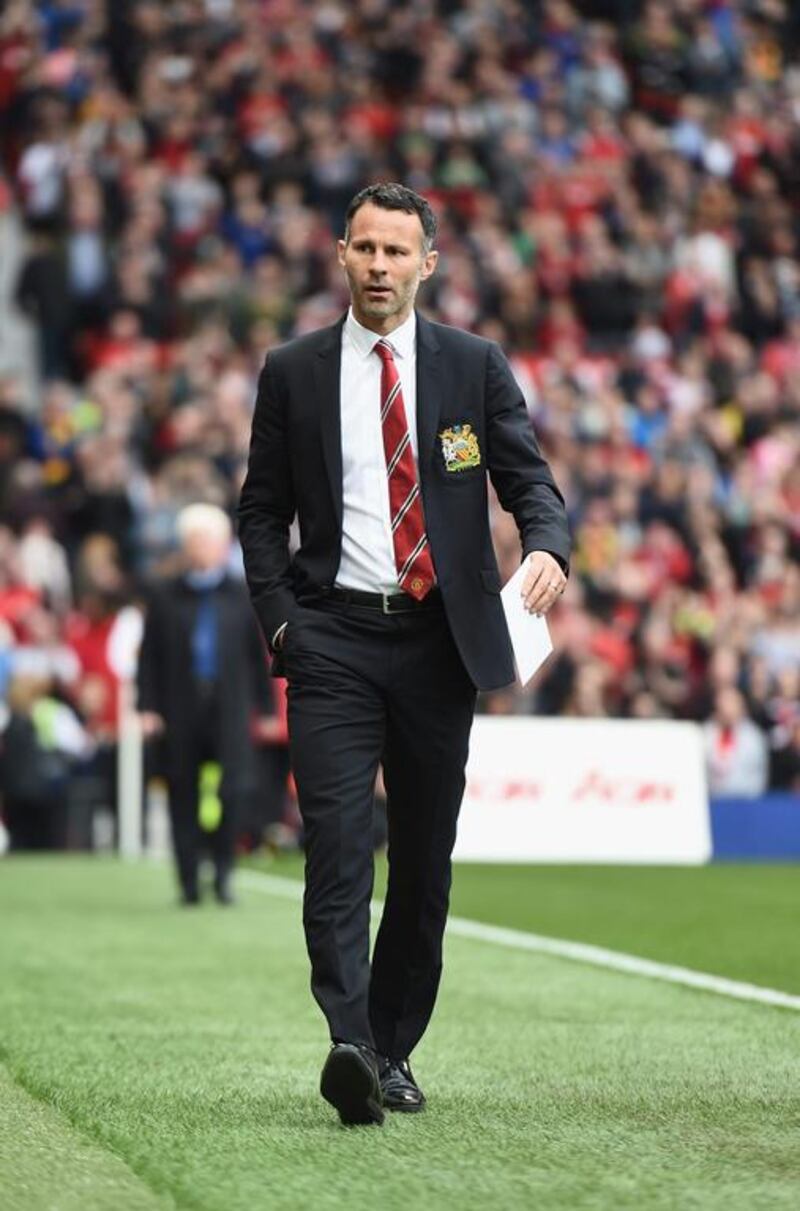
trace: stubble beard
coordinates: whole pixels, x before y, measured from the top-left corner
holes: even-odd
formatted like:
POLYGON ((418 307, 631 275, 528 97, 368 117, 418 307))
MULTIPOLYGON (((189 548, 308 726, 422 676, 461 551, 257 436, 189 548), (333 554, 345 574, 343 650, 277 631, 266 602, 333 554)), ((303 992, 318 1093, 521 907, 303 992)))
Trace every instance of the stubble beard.
POLYGON ((371 299, 366 293, 361 296, 360 303, 360 308, 363 314, 378 318, 389 318, 393 315, 400 309, 397 305, 396 299, 392 296, 384 300, 376 299, 371 299))
POLYGON ((396 289, 384 300, 370 298, 366 292, 366 285, 357 290, 355 283, 350 281, 351 295, 357 298, 359 309, 364 316, 376 319, 390 319, 413 307, 413 303, 416 292, 416 283, 410 283, 404 288, 396 289))

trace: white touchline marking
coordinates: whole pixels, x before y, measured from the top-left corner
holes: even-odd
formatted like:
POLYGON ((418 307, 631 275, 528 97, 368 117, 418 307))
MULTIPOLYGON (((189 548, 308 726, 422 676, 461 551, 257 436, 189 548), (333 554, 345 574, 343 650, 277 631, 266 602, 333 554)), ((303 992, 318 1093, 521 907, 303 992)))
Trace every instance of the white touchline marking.
MULTIPOLYGON (((800 1011, 800 996, 687 968, 667 964, 596 946, 488 924, 464 918, 449 917, 447 933, 513 949, 549 955, 642 977, 656 979, 734 999, 800 1011)), ((236 880, 245 886, 296 901, 302 900, 303 886, 300 881, 250 870, 239 870, 236 880)), ((383 901, 373 900, 371 906, 373 913, 380 913, 383 901)))

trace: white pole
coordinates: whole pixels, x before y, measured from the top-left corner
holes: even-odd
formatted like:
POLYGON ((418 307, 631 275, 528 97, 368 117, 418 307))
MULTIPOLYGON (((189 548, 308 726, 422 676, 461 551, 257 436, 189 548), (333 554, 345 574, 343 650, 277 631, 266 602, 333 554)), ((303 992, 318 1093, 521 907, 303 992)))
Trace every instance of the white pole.
POLYGON ((143 760, 141 727, 138 716, 134 708, 135 693, 133 681, 122 677, 119 682, 119 736, 117 774, 117 796, 119 829, 118 844, 121 857, 128 860, 138 859, 141 855, 143 760))

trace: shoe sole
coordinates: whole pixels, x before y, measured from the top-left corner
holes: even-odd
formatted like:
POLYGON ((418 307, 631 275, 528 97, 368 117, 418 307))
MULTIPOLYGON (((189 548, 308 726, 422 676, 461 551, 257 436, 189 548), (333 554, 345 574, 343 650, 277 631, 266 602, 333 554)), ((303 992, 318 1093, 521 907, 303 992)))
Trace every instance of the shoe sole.
POLYGON ((394 1105, 389 1102, 384 1101, 383 1105, 385 1110, 394 1113, 420 1113, 426 1108, 426 1101, 416 1104, 396 1104, 394 1105))
POLYGON ((330 1054, 322 1073, 320 1091, 322 1095, 338 1112, 342 1123, 347 1126, 354 1125, 383 1124, 384 1113, 380 1103, 380 1092, 374 1075, 367 1061, 353 1051, 335 1051, 330 1054))

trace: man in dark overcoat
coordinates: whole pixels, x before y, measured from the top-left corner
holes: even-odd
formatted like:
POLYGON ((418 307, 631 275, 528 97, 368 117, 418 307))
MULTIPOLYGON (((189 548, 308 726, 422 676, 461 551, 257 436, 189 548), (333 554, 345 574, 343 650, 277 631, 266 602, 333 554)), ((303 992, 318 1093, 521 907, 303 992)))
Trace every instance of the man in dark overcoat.
POLYGON ((218 799, 218 823, 207 835, 215 868, 214 890, 219 903, 230 903, 237 816, 246 796, 252 793, 256 776, 254 734, 269 705, 270 694, 265 650, 245 586, 228 573, 232 526, 225 512, 213 505, 193 504, 182 510, 177 522, 185 564, 183 574, 151 587, 138 667, 138 704, 144 735, 161 739, 163 767, 168 786, 171 829, 182 903, 197 904, 200 898, 198 872, 204 837, 199 818, 200 792, 213 802, 218 799))

